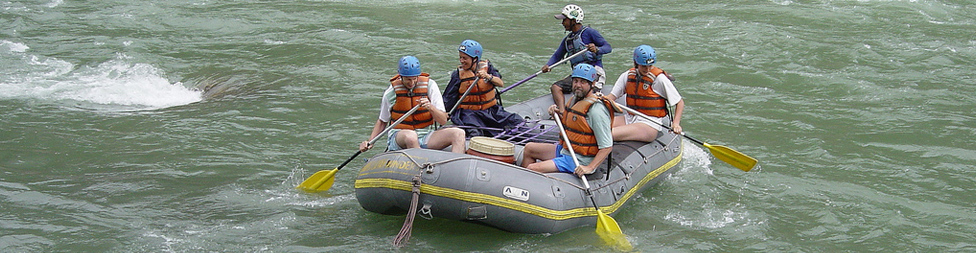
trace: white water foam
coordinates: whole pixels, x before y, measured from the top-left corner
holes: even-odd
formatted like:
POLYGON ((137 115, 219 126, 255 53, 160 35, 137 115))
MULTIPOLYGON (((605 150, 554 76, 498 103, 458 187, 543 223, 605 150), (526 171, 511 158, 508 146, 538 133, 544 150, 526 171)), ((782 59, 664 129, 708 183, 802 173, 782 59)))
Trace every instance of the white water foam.
POLYGON ((706 151, 695 143, 688 140, 683 140, 683 147, 682 164, 681 169, 672 177, 682 175, 686 173, 697 174, 703 173, 710 176, 713 175, 713 171, 710 165, 712 164, 711 158, 712 158, 711 154, 706 151))
POLYGON ((114 59, 95 66, 87 66, 77 67, 73 64, 56 58, 29 54, 29 47, 23 44, 9 41, 0 41, 0 63, 11 67, 0 68, 0 99, 32 99, 60 103, 68 103, 76 106, 103 109, 108 108, 115 110, 150 110, 188 104, 202 100, 202 92, 189 89, 180 82, 170 83, 163 75, 162 71, 151 65, 143 63, 132 63, 126 55, 120 54, 114 59))
POLYGON ((26 50, 30 48, 24 44, 3 40, 1 41, 0 42, 0 48, 6 48, 11 52, 17 52, 21 53, 26 52, 26 50))
POLYGON ((54 8, 62 4, 63 2, 63 0, 53 0, 45 5, 45 6, 50 8, 54 8))

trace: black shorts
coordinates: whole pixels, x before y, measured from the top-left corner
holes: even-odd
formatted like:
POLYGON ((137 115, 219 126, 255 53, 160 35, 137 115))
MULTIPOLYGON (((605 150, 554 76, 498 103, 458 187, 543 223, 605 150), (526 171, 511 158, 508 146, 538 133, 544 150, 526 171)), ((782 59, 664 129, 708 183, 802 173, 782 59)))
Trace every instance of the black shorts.
POLYGON ((572 93, 573 89, 573 81, 571 76, 567 76, 566 78, 560 80, 553 83, 553 85, 555 85, 561 87, 562 91, 564 94, 568 94, 572 93))

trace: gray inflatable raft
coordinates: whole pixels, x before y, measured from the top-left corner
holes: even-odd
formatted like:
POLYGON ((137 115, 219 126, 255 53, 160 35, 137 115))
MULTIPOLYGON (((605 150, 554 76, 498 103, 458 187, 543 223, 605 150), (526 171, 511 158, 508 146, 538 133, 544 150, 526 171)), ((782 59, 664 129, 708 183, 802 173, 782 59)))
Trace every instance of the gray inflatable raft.
MULTIPOLYGON (((420 189, 416 214, 429 218, 439 218, 478 223, 517 233, 557 233, 577 227, 596 225, 597 214, 581 180, 570 173, 539 173, 525 169, 517 165, 473 155, 457 154, 440 150, 409 149, 377 154, 362 167, 355 182, 356 196, 361 206, 368 211, 392 215, 404 215, 411 206, 414 188, 420 189)), ((669 175, 680 161, 682 154, 681 136, 663 130, 655 142, 615 142, 610 158, 594 174, 586 176, 601 212, 613 216, 631 199, 645 189, 658 183, 669 175)), ((527 118, 527 124, 506 131, 495 138, 514 143, 515 160, 521 160, 520 154, 524 143, 531 141, 555 142, 559 137, 552 120, 542 118, 552 101, 549 94, 506 108, 527 118)))

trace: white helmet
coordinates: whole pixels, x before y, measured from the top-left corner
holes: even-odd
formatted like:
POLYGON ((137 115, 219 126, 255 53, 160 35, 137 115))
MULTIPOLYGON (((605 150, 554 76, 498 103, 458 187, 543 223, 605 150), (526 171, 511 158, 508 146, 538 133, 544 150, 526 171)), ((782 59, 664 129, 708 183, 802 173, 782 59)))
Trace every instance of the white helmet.
POLYGON ((569 4, 562 8, 561 14, 553 16, 557 19, 565 19, 567 18, 576 20, 576 22, 581 22, 584 17, 584 13, 582 9, 578 6, 574 4, 569 4))

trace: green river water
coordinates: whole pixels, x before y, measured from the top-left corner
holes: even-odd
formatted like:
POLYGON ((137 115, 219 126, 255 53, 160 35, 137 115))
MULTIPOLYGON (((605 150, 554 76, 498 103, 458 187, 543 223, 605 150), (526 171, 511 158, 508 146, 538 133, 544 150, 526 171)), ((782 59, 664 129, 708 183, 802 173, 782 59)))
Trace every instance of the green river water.
MULTIPOLYGON (((450 1, 446 0, 330 1, 104 0, 100 1, 4 0, 0 2, 0 252, 370 252, 395 250, 390 243, 404 221, 402 216, 385 216, 362 210, 355 197, 353 182, 362 160, 380 151, 371 150, 340 171, 330 191, 312 195, 293 188, 314 171, 333 168, 354 153, 358 143, 366 139, 378 113, 379 98, 401 55, 416 55, 443 89, 458 62, 456 47, 464 39, 478 40, 509 85, 540 70, 565 32, 553 17, 568 1, 450 1)), ((746 173, 715 159, 706 150, 685 140, 685 157, 671 177, 633 199, 614 217, 639 252, 976 252, 976 141, 976 2, 955 0, 745 1, 625 1, 576 1, 585 11, 584 23, 598 29, 615 49, 603 58, 608 75, 615 77, 630 67, 630 52, 640 43, 657 48, 658 66, 673 74, 687 105, 682 125, 688 135, 743 152, 761 161, 756 169, 746 173)), ((589 226, 557 234, 525 235, 456 221, 418 219, 406 252, 608 252, 589 226)), ((510 104, 548 93, 548 85, 566 73, 546 73, 504 94, 510 104)))

